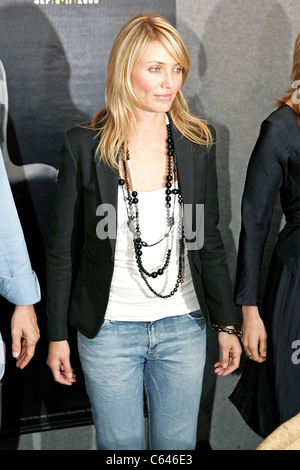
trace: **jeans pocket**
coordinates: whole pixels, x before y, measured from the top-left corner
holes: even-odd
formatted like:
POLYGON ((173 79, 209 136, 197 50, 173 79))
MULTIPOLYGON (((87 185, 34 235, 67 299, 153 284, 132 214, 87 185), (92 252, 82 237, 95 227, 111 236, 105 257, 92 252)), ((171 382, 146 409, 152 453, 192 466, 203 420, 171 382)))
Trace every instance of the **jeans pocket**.
POLYGON ((203 319, 203 314, 201 310, 200 309, 186 314, 189 318, 196 320, 200 320, 203 319))
POLYGON ((205 327, 205 320, 202 312, 199 308, 199 310, 194 311, 186 314, 187 317, 192 320, 197 322, 202 329, 205 327))

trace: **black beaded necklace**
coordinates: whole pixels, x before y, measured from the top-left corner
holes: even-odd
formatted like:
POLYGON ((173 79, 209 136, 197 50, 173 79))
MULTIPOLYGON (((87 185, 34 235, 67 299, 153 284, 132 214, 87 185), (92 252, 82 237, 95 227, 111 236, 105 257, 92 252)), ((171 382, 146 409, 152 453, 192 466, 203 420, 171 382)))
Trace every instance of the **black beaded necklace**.
POLYGON ((139 219, 138 193, 135 188, 128 147, 126 153, 126 157, 122 156, 122 162, 124 173, 124 180, 119 174, 119 183, 122 187, 127 211, 128 219, 127 223, 129 229, 132 233, 136 260, 138 268, 141 276, 152 293, 161 298, 168 298, 174 295, 177 291, 182 280, 184 255, 184 240, 183 217, 183 202, 177 170, 171 127, 168 118, 166 114, 167 138, 167 148, 168 170, 165 186, 165 198, 166 202, 165 206, 167 211, 167 222, 169 229, 162 238, 154 243, 149 244, 142 239, 142 235, 140 230, 139 219), (149 283, 147 278, 155 278, 158 276, 163 275, 169 264, 173 245, 173 237, 172 228, 174 225, 174 212, 176 196, 179 204, 179 215, 178 238, 179 248, 178 271, 176 282, 174 287, 169 294, 164 295, 155 291, 149 283), (164 263, 161 267, 150 273, 144 267, 142 261, 142 249, 145 247, 150 247, 159 243, 166 238, 169 243, 164 263), (173 214, 170 216, 171 200, 171 195, 174 195, 173 214), (130 191, 129 174, 131 177, 132 191, 130 191), (172 189, 172 182, 174 176, 174 189, 172 189), (127 197, 124 188, 126 184, 127 197), (176 185, 176 175, 177 177, 177 188, 176 185), (173 177, 172 174, 172 167, 173 169, 173 177))

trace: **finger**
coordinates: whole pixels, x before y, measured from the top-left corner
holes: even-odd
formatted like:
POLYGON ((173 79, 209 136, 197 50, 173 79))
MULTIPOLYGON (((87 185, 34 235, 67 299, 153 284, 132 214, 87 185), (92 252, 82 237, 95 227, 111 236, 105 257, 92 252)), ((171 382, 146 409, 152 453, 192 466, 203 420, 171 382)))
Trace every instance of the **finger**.
POLYGON ((249 359, 251 360, 252 358, 252 353, 250 349, 248 348, 243 350, 246 352, 245 353, 245 354, 248 358, 249 359))
POLYGON ((72 370, 72 376, 70 372, 67 374, 64 369, 64 367, 65 366, 61 365, 61 372, 63 376, 69 379, 75 379, 76 377, 76 373, 75 375, 73 367, 71 370, 72 370))
POLYGON ((232 356, 234 357, 230 357, 229 363, 227 367, 224 369, 223 370, 222 375, 225 376, 231 374, 234 370, 238 369, 240 361, 238 357, 232 356))
POLYGON ((214 373, 215 371, 216 375, 221 376, 223 375, 225 370, 226 370, 223 366, 222 364, 220 367, 215 368, 214 373))
POLYGON ((217 373, 217 375, 222 375, 224 371, 228 366, 230 362, 230 358, 229 351, 225 350, 222 350, 222 355, 221 360, 214 364, 215 369, 215 373, 217 373))
POLYGON ((33 344, 29 343, 28 341, 24 340, 22 347, 21 355, 20 356, 16 364, 20 369, 22 369, 27 366, 33 357, 35 352, 35 343, 33 344))
POLYGON ((214 366, 214 371, 217 375, 222 369, 223 371, 223 366, 222 362, 218 361, 220 362, 215 363, 214 366))
POLYGON ((262 362, 266 359, 264 357, 260 356, 259 351, 259 343, 255 344, 249 345, 249 347, 251 354, 250 358, 255 361, 258 362, 262 362))
POLYGON ((14 358, 18 358, 20 356, 21 352, 21 338, 22 338, 20 330, 12 330, 12 354, 14 358))
POLYGON ((76 382, 76 377, 70 363, 68 359, 66 360, 62 360, 59 366, 59 370, 55 377, 59 379, 58 381, 61 383, 68 385, 70 385, 75 382, 76 382))
POLYGON ((48 356, 47 363, 47 364, 51 370, 52 373, 55 381, 63 384, 70 385, 69 381, 68 380, 66 384, 66 380, 63 376, 62 370, 63 368, 62 364, 60 360, 53 360, 49 357, 48 356))
POLYGON ((52 368, 51 368, 54 378, 55 381, 64 385, 72 385, 72 382, 70 378, 66 377, 63 371, 61 370, 60 365, 58 367, 52 368))
POLYGON ((264 338, 260 340, 259 345, 259 354, 262 359, 265 360, 267 356, 267 340, 268 339, 264 338))
POLYGON ((61 370, 64 375, 67 379, 72 380, 74 379, 74 373, 73 368, 72 368, 69 360, 64 360, 66 361, 62 361, 61 370))
POLYGON ((223 348, 222 353, 221 363, 222 363, 224 369, 228 367, 230 362, 230 350, 228 350, 223 348))

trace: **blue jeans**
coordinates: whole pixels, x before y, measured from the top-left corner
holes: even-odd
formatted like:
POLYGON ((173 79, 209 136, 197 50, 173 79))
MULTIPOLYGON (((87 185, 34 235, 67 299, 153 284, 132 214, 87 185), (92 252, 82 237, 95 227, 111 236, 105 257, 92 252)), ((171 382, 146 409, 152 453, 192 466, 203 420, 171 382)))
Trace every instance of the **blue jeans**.
POLYGON ((148 449, 167 450, 177 450, 194 449, 196 444, 198 412, 202 388, 202 382, 206 356, 206 326, 201 310, 188 314, 164 318, 153 322, 133 322, 105 320, 97 336, 90 340, 79 332, 78 337, 79 353, 96 430, 98 450, 145 450, 144 425, 144 390, 146 398, 148 411, 148 449))

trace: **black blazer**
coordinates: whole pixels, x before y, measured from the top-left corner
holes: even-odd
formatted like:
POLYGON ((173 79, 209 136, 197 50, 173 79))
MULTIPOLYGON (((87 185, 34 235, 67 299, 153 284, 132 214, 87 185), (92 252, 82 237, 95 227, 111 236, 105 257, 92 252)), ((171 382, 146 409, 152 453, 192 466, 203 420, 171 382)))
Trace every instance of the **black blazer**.
MULTIPOLYGON (((94 131, 81 127, 77 127, 66 132, 61 153, 61 160, 58 178, 58 191, 48 245, 47 260, 47 294, 48 340, 53 341, 68 339, 68 321, 86 336, 90 338, 94 337, 102 325, 108 301, 114 266, 115 239, 99 239, 96 234, 96 227, 100 220, 96 213, 97 208, 100 204, 109 203, 117 209, 118 171, 110 169, 107 165, 94 159, 98 138, 94 131)), ((224 248, 217 225, 219 218, 216 165, 215 158, 215 145, 208 151, 205 146, 195 145, 185 138, 172 126, 174 144, 184 204, 192 204, 194 209, 199 204, 204 204, 204 246, 199 250, 189 250, 188 257, 195 291, 205 318, 214 323, 225 325, 237 324, 237 317, 233 299, 231 282, 224 248)))

